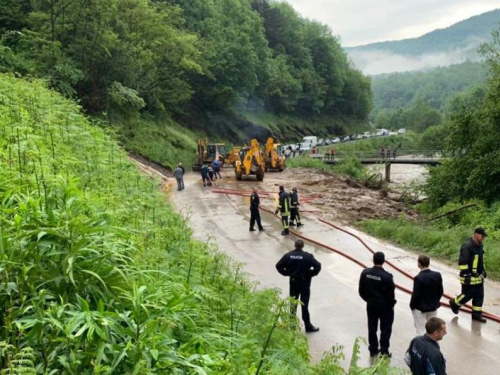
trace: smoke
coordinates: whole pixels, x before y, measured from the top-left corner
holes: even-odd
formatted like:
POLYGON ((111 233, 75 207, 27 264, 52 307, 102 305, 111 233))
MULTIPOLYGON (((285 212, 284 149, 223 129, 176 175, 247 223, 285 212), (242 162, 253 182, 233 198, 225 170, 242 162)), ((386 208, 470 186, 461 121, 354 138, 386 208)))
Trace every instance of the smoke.
POLYGON ((386 73, 423 70, 438 67, 447 66, 464 62, 468 60, 473 61, 477 61, 481 60, 481 56, 477 52, 478 47, 483 40, 469 40, 465 47, 449 51, 427 53, 420 55, 405 55, 393 53, 388 50, 374 49, 368 50, 358 49, 360 50, 353 49, 348 52, 356 66, 362 70, 365 74, 374 75, 386 73))

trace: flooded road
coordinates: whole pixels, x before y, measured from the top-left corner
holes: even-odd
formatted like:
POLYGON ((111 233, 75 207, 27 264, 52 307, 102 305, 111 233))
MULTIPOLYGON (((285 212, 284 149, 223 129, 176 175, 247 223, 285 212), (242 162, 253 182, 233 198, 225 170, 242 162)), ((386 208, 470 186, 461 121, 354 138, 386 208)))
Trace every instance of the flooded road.
MULTIPOLYGON (((212 193, 210 187, 203 187, 198 174, 188 174, 185 179, 186 189, 180 192, 174 190, 170 195, 172 203, 182 213, 188 212, 191 226, 197 239, 204 241, 210 240, 217 244, 220 250, 228 254, 236 261, 242 263, 246 272, 264 288, 280 288, 284 296, 288 293, 288 279, 277 273, 275 265, 282 255, 293 249, 294 236, 281 237, 280 221, 272 215, 261 212, 265 232, 249 232, 249 198, 238 196, 212 193)), ((313 253, 322 264, 322 272, 312 282, 310 309, 312 323, 320 328, 320 332, 308 334, 311 356, 315 361, 335 345, 343 345, 347 364, 351 356, 355 337, 367 337, 366 312, 365 304, 358 295, 358 283, 361 267, 339 255, 306 242, 306 251, 313 253)), ((448 323, 448 334, 441 343, 441 348, 447 361, 449 374, 495 374, 500 366, 500 325, 491 321, 486 324, 472 322, 469 314, 461 312, 458 317, 446 308, 440 308, 438 315, 448 323)), ((303 214, 305 227, 299 229, 301 233, 349 254, 367 265, 371 265, 371 255, 358 240, 340 231, 328 227, 311 214, 303 214)), ((409 307, 410 296, 396 290, 395 320, 391 342, 392 366, 407 369, 402 359, 410 341, 415 335, 412 316, 409 307)), ((386 258, 412 274, 418 273, 415 254, 391 246, 361 233, 362 237, 373 249, 386 252, 386 258)), ((431 261, 431 268, 442 272, 446 293, 455 294, 460 291, 456 269, 431 261)), ((485 310, 500 315, 500 285, 487 280, 485 310)), ((255 186, 264 190, 264 183, 253 181, 236 181, 229 169, 224 174, 229 177, 218 181, 218 187, 232 189, 250 189, 255 186)), ((385 267, 394 277, 397 284, 410 288, 413 282, 390 267, 385 267)), ((368 366, 371 362, 366 345, 362 344, 360 366, 368 366)), ((274 201, 263 198, 263 206, 274 210, 274 201)))

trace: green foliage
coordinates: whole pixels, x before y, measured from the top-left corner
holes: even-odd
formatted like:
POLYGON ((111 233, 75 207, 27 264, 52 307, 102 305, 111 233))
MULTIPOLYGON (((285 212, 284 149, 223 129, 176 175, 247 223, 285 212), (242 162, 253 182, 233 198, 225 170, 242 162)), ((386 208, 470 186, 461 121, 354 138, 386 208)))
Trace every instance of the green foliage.
POLYGON ((264 0, 179 0, 163 1, 141 0, 97 0, 89 2, 54 0, 13 2, 9 0, 9 4, 2 8, 0 15, 2 37, 0 61, 1 71, 38 75, 47 79, 53 87, 69 97, 77 97, 89 113, 135 117, 139 110, 188 120, 193 113, 200 114, 204 124, 209 123, 213 114, 225 114, 257 108, 279 114, 336 116, 364 121, 371 109, 370 81, 351 66, 338 40, 327 26, 302 18, 289 4, 264 0))
MULTIPOLYGON (((497 204, 494 208, 474 207, 427 224, 409 221, 404 218, 385 220, 369 220, 358 223, 361 228, 371 234, 398 244, 421 253, 429 254, 445 261, 456 264, 461 244, 471 235, 474 227, 483 226, 487 228, 490 235, 485 242, 485 246, 487 253, 485 260, 489 277, 500 279, 500 208, 497 204)), ((433 217, 463 205, 458 203, 448 204, 428 217, 433 217)))
POLYGON ((360 180, 366 177, 366 171, 359 159, 353 156, 349 156, 342 159, 334 166, 326 164, 320 159, 311 158, 307 156, 299 156, 301 157, 292 158, 287 160, 287 168, 298 168, 313 169, 328 173, 333 173, 351 177, 355 179, 360 180))
POLYGON ((484 48, 491 65, 491 78, 484 98, 480 95, 476 95, 470 100, 462 99, 458 108, 451 118, 449 125, 450 134, 447 140, 447 152, 454 157, 443 164, 442 168, 432 169, 427 186, 427 192, 431 202, 435 207, 439 207, 451 200, 458 200, 479 199, 491 203, 498 201, 500 194, 500 142, 499 120, 500 116, 500 61, 498 54, 500 47, 500 35, 498 31, 493 34, 493 42, 484 48))
MULTIPOLYGON (((261 374, 315 374, 309 362, 306 338, 296 330, 296 320, 289 316, 277 290, 257 291, 238 267, 211 245, 193 241, 185 219, 175 214, 158 191, 158 180, 139 175, 136 167, 101 128, 88 123, 75 104, 48 91, 40 81, 27 82, 3 75, 0 79, 0 225, 0 339, 0 359, 3 372, 15 374, 22 363, 28 373, 91 374, 157 373, 188 374, 253 374, 262 360, 261 374)), ((337 367, 322 363, 323 369, 332 374, 337 367)))
POLYGON ((400 109, 405 110, 413 107, 420 102, 425 102, 432 108, 445 113, 448 103, 459 93, 473 90, 477 87, 484 86, 489 72, 487 64, 478 62, 465 62, 465 63, 423 71, 385 74, 377 75, 372 77, 372 87, 374 98, 374 108, 371 115, 375 120, 382 113, 386 111, 390 114, 400 109))
POLYGON ((197 135, 175 123, 173 120, 166 118, 154 120, 154 119, 143 116, 135 120, 125 120, 121 118, 115 121, 119 138, 126 149, 140 155, 146 157, 151 161, 161 165, 173 171, 176 165, 181 162, 189 169, 195 158, 196 150, 196 143, 197 135))
POLYGON ((406 109, 401 109, 391 112, 383 110, 379 112, 375 120, 375 124, 379 128, 395 129, 404 128, 418 132, 422 132, 431 126, 439 125, 442 121, 442 115, 438 110, 434 109, 425 101, 418 101, 413 107, 406 109))

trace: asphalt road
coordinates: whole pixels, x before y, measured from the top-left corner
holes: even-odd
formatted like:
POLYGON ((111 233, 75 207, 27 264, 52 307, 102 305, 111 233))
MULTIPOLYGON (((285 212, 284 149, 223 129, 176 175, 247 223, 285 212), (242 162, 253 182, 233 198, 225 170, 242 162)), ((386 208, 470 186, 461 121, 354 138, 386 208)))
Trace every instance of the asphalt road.
MULTIPOLYGON (((198 174, 187 174, 185 181, 186 189, 180 192, 172 191, 171 200, 176 208, 184 214, 188 213, 195 237, 203 241, 210 240, 215 242, 219 248, 244 265, 244 269, 264 287, 280 288, 285 296, 288 291, 288 280, 277 273, 275 265, 282 255, 293 248, 294 236, 280 236, 281 229, 279 220, 272 215, 261 212, 266 232, 249 232, 249 198, 237 196, 211 193, 211 187, 203 187, 198 174)), ((306 251, 313 253, 322 264, 322 271, 319 276, 313 279, 310 309, 313 324, 319 326, 321 330, 308 336, 312 359, 317 360, 334 345, 342 345, 348 361, 352 353, 352 347, 356 337, 367 337, 366 315, 365 304, 358 295, 358 283, 361 267, 341 256, 319 247, 306 243, 306 251)), ((448 334, 441 343, 441 348, 447 360, 448 374, 500 374, 500 324, 490 321, 486 324, 472 322, 469 314, 462 312, 457 316, 445 308, 440 308, 438 315, 447 322, 448 334)), ((325 225, 310 214, 303 214, 304 227, 300 229, 301 233, 352 255, 364 263, 371 266, 371 254, 353 237, 325 225)), ((409 303, 410 296, 396 290, 397 304, 395 308, 395 320, 391 342, 392 366, 406 368, 403 357, 410 341, 415 335, 409 303)), ((416 254, 399 249, 363 234, 362 236, 374 249, 386 252, 386 258, 412 274, 418 273, 416 254)), ((458 294, 460 290, 456 269, 431 261, 431 268, 440 271, 443 276, 446 294, 458 294)), ((500 284, 487 280, 485 310, 500 315, 500 284)), ((229 170, 226 175, 232 177, 218 181, 218 187, 234 189, 250 189, 254 186, 264 186, 256 181, 236 181, 229 170)), ((385 268, 394 275, 396 283, 411 289, 412 282, 390 267, 385 268)), ((362 344, 360 364, 367 367, 371 362, 366 345, 362 344)), ((263 200, 263 206, 274 208, 273 200, 263 200)))

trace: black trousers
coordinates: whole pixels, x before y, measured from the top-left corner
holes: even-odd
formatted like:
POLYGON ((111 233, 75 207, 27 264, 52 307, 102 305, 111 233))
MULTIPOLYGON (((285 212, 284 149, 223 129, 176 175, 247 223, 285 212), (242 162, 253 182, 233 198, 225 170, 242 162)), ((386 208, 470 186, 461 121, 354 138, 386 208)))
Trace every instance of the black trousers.
POLYGON ((388 351, 390 346, 390 339, 392 332, 392 327, 394 319, 394 311, 393 307, 385 306, 378 306, 367 304, 368 328, 368 334, 369 348, 370 352, 376 352, 379 348, 379 342, 377 334, 379 323, 380 321, 380 347, 381 351, 388 351))
MULTIPOLYGON (((308 308, 310 297, 310 293, 311 277, 306 277, 296 278, 290 277, 290 297, 291 297, 301 302, 302 319, 304 322, 306 328, 311 326, 310 316, 308 308)), ((292 306, 292 314, 296 314, 297 306, 292 306)))
POLYGON ((294 223, 295 219, 297 222, 297 224, 301 224, 301 220, 300 215, 298 208, 291 208, 291 214, 290 223, 294 223))
POLYGON ((259 229, 259 230, 263 229, 261 222, 261 219, 259 209, 258 207, 251 207, 250 209, 251 213, 250 224, 250 229, 254 229, 254 226, 256 222, 259 229))
POLYGON ((472 310, 473 308, 472 315, 482 317, 482 308, 484 300, 484 284, 482 283, 477 285, 468 285, 462 284, 462 293, 456 297, 455 302, 459 307, 465 304, 472 299, 472 310))

